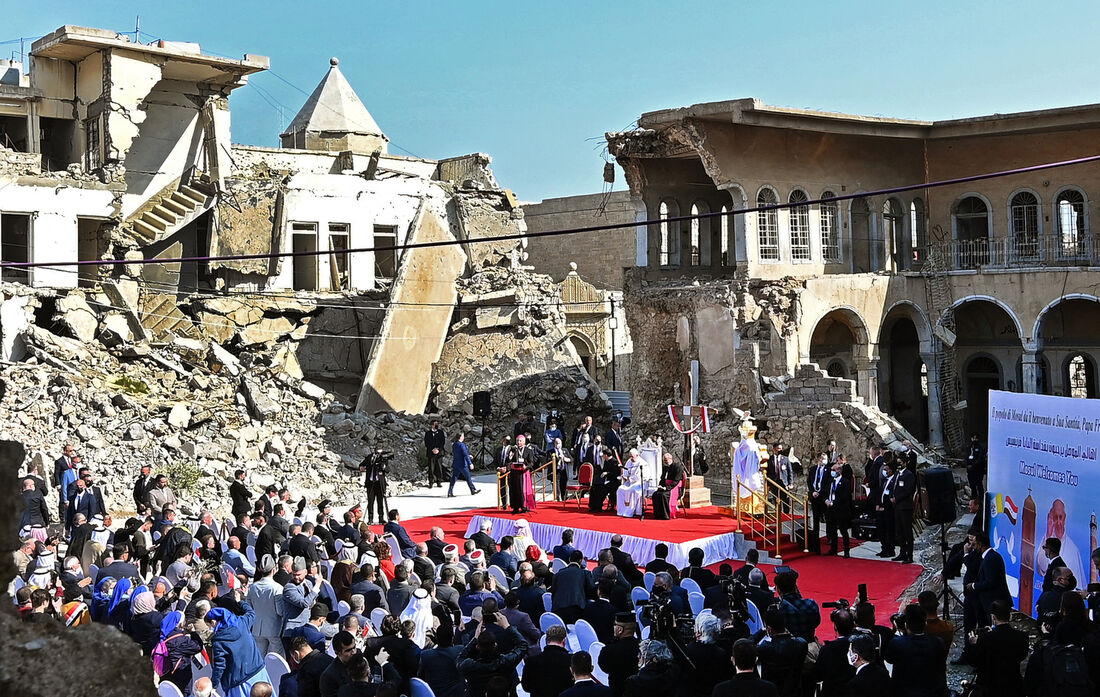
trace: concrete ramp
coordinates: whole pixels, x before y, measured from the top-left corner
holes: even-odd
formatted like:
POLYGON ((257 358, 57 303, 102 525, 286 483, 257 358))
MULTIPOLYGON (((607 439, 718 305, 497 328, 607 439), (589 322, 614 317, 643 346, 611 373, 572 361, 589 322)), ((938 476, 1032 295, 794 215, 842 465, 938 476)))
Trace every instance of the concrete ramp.
MULTIPOLYGON (((378 339, 374 343, 356 407, 356 411, 370 413, 383 410, 403 411, 413 414, 423 413, 430 391, 433 364, 439 359, 447 336, 457 295, 455 282, 463 273, 467 258, 460 244, 436 247, 408 249, 403 255, 391 299, 378 339)), ((455 239, 446 223, 430 205, 423 205, 406 240, 409 244, 455 239)))

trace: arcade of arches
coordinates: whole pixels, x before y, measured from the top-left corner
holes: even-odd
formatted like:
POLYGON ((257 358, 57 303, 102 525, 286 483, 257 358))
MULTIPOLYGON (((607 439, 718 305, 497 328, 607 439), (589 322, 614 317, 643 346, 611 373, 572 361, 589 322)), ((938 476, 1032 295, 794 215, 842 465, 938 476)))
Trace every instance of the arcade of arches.
MULTIPOLYGON (((1027 327, 1012 311, 991 299, 967 298, 957 304, 954 311, 956 334, 954 350, 960 400, 965 400, 964 429, 985 436, 990 389, 1081 397, 1100 397, 1099 367, 1100 337, 1095 331, 1100 324, 1100 301, 1090 297, 1071 297, 1049 305, 1037 318, 1034 338, 1021 337, 1021 327, 1027 327)), ((825 314, 813 328, 807 357, 834 376, 856 380, 857 394, 892 415, 917 439, 934 444, 941 443, 939 399, 939 366, 935 365, 929 322, 912 304, 904 303, 892 308, 881 321, 877 346, 869 345, 865 321, 851 309, 837 308, 825 314)))

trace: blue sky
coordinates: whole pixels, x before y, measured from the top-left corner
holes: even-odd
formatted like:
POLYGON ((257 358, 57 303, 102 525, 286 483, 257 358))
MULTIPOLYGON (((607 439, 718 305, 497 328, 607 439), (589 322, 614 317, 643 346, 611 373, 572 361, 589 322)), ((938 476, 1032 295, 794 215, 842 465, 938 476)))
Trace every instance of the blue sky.
MULTIPOLYGON (((158 38, 200 42, 204 51, 237 57, 247 52, 271 56, 272 73, 259 75, 232 96, 234 142, 271 146, 327 69, 329 56, 339 56, 341 68, 391 140, 391 152, 435 158, 480 151, 492 154, 497 180, 525 201, 599 191, 602 183, 602 136, 606 131, 627 129, 643 111, 751 96, 775 105, 909 118, 940 119, 1100 102, 1095 30, 1100 24, 1100 3, 1070 0, 1048 5, 1017 0, 905 3, 859 1, 817 2, 527 2, 284 2, 280 0, 176 3, 51 0, 43 3, 6 2, 0 41, 48 33, 64 23, 131 31, 140 12, 143 42, 158 38)), ((13 44, 4 44, 0 54, 7 58, 13 44)))

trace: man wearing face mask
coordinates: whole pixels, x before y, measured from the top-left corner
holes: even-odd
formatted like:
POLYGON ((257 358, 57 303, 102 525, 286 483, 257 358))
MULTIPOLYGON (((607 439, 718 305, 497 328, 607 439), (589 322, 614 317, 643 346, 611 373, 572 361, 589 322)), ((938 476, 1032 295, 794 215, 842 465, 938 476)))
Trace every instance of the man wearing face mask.
POLYGON ((885 666, 877 658, 877 651, 874 639, 870 636, 863 635, 855 637, 851 640, 847 655, 847 659, 850 665, 854 667, 855 673, 843 688, 843 694, 847 697, 882 697, 891 693, 890 678, 885 666))
POLYGON ((913 563, 913 532, 914 496, 916 492, 916 478, 907 456, 903 455, 897 459, 899 469, 893 480, 891 500, 894 509, 895 521, 894 535, 899 547, 899 554, 892 560, 904 563, 913 563))

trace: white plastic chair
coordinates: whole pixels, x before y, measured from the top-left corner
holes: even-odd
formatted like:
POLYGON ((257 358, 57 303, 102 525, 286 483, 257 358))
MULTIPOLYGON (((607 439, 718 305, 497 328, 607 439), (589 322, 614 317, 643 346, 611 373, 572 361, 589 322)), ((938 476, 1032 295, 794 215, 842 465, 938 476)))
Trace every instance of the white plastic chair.
POLYGON ((336 539, 334 542, 334 548, 338 554, 341 552, 344 546, 344 543, 342 539, 336 539))
POLYGON ((591 645, 599 640, 594 629, 590 623, 583 619, 578 619, 573 628, 574 633, 577 641, 577 650, 588 651, 591 645))
POLYGON ((173 683, 167 680, 162 680, 159 684, 157 690, 159 697, 183 697, 181 690, 173 683))
POLYGON ((631 590, 631 600, 636 607, 641 602, 650 600, 650 592, 644 588, 640 587, 633 587, 631 590))
POLYGON ((599 658, 605 646, 602 642, 596 641, 587 648, 592 659, 593 669, 593 675, 602 685, 607 685, 609 678, 606 672, 601 669, 599 665, 599 658))
POLYGON ((326 568, 326 577, 331 578, 336 562, 330 559, 323 559, 320 563, 321 567, 326 568))
POLYGON ((551 563, 552 572, 557 573, 567 567, 567 563, 565 559, 554 558, 551 563))
POLYGON ((257 561, 256 552, 254 546, 249 546, 246 550, 246 557, 253 566, 257 565, 257 561))
POLYGON ((338 613, 340 618, 342 618, 350 613, 350 605, 345 601, 341 600, 337 602, 337 607, 338 613))
POLYGON ((202 546, 198 540, 194 539, 193 538, 192 543, 193 552, 197 555, 202 546))
POLYGON ((420 586, 421 580, 419 576, 414 572, 410 571, 409 576, 409 584, 416 586, 420 586))
POLYGON ((644 577, 643 575, 644 586, 647 591, 651 592, 654 584, 656 574, 653 572, 645 572, 644 577))
POLYGON ((702 611, 705 600, 705 596, 700 593, 691 592, 688 595, 689 602, 693 615, 696 615, 702 611))
POLYGON ((553 626, 560 626, 565 627, 567 626, 563 620, 556 614, 547 610, 540 617, 539 626, 544 635, 548 629, 553 626))
POLYGON ((419 678, 414 677, 410 679, 410 692, 409 697, 436 697, 431 687, 426 682, 419 678))
POLYGON ((498 588, 506 589, 510 587, 510 585, 504 572, 498 565, 490 565, 488 568, 488 573, 495 581, 498 588))
POLYGON ((679 585, 690 594, 693 593, 698 593, 702 594, 702 590, 696 581, 690 578, 682 578, 679 585))
MULTIPOLYGON (((517 697, 530 697, 529 693, 524 690, 521 684, 518 684, 515 686, 517 697)), ((516 674, 522 678, 523 672, 525 665, 525 661, 521 661, 518 665, 516 670, 516 674)))
POLYGON ((391 557, 395 564, 401 561, 404 557, 398 541, 393 533, 386 533, 381 537, 389 546, 391 549, 391 557))
POLYGON ((272 686, 277 692, 283 676, 290 672, 289 666, 285 659, 279 654, 273 652, 267 654, 264 660, 266 669, 272 686))
POLYGON ((645 626, 641 628, 641 639, 645 640, 649 639, 650 635, 650 626, 645 626))
POLYGON ((751 600, 747 600, 749 618, 747 622, 751 634, 754 634, 762 629, 763 627, 762 617, 758 608, 751 600))
POLYGON ((544 609, 546 612, 550 612, 552 608, 552 594, 549 592, 545 592, 542 597, 543 601, 544 609))
POLYGON ((390 614, 383 608, 379 607, 371 611, 370 616, 370 622, 377 635, 381 636, 381 627, 383 620, 390 614))

